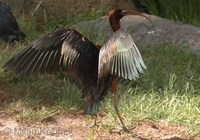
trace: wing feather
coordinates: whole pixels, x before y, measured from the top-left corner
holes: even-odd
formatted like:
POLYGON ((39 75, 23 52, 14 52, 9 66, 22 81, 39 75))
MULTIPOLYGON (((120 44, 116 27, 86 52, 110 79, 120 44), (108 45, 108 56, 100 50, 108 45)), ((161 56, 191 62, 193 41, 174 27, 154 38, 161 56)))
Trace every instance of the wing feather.
MULTIPOLYGON (((48 55, 44 52, 40 52, 42 53, 38 53, 38 58, 34 60, 37 62, 33 63, 33 61, 31 62, 26 71, 30 71, 26 73, 33 73, 33 71, 39 71, 38 70, 38 69, 37 66, 38 68, 40 64, 40 60, 41 62, 43 58, 44 60, 45 56, 46 56, 48 55), (32 69, 31 67, 32 65, 32 69), (37 69, 37 70, 36 70, 36 69, 37 69)), ((37 56, 37 55, 36 54, 36 56, 37 56)))
MULTIPOLYGON (((33 57, 38 54, 38 52, 34 52, 30 50, 31 51, 29 51, 26 53, 25 54, 21 59, 21 56, 18 57, 18 59, 13 61, 15 63, 16 61, 17 65, 15 66, 14 67, 14 71, 15 73, 19 73, 19 74, 25 70, 26 69, 24 69, 26 65, 30 64, 33 60, 33 57), (18 62, 19 59, 19 64, 18 62)), ((12 70, 13 65, 10 65, 10 70, 12 70)))
POLYGON ((146 67, 141 56, 139 51, 134 43, 132 38, 129 34, 122 30, 118 30, 118 31, 114 33, 112 37, 103 45, 99 53, 98 73, 98 80, 100 80, 107 75, 111 74, 112 75, 118 76, 127 79, 134 80, 139 77, 139 73, 143 73, 143 69, 146 69, 146 67))
MULTIPOLYGON (((127 61, 129 60, 126 59, 123 64, 125 65, 123 65, 124 69, 124 77, 126 80, 129 74, 128 68, 128 64, 127 61)), ((123 52, 123 58, 125 58, 125 54, 123 52)), ((129 54, 128 52, 127 56, 128 58, 128 54, 129 54)))
POLYGON ((19 67, 21 64, 21 67, 23 67, 23 63, 24 63, 29 60, 30 60, 31 57, 33 53, 34 53, 36 52, 32 52, 31 49, 27 48, 29 49, 26 49, 22 52, 24 52, 24 55, 20 55, 15 58, 10 59, 7 63, 7 67, 8 69, 12 69, 12 67, 15 71, 16 67, 19 67), (15 65, 13 68, 12 62, 16 63, 15 64, 15 65), (25 62, 24 58, 28 58, 27 59, 25 62))
POLYGON ((36 63, 37 67, 33 68, 31 73, 33 73, 35 71, 37 74, 40 70, 41 73, 44 73, 43 68, 44 70, 44 64, 45 66, 47 59, 46 61, 48 54, 49 53, 44 52, 43 53, 37 61, 37 63, 36 61, 37 65, 36 63))
MULTIPOLYGON (((33 57, 33 58, 30 57, 28 58, 32 59, 28 64, 27 61, 25 61, 23 66, 25 66, 20 68, 22 69, 20 73, 23 72, 27 73, 25 74, 30 74, 30 72, 34 66, 37 61, 37 60, 42 53, 43 52, 36 52, 36 53, 33 57)), ((17 67, 16 68, 17 70, 17 67)))
POLYGON ((80 76, 80 78, 84 79, 90 78, 90 74, 97 72, 99 51, 93 43, 86 38, 83 37, 80 33, 75 30, 71 29, 65 29, 63 30, 59 30, 45 36, 34 42, 26 47, 20 52, 14 56, 3 66, 5 70, 12 71, 17 75, 26 74, 30 74, 47 73, 51 74, 58 73, 62 73, 67 74, 76 75, 76 77, 80 76))

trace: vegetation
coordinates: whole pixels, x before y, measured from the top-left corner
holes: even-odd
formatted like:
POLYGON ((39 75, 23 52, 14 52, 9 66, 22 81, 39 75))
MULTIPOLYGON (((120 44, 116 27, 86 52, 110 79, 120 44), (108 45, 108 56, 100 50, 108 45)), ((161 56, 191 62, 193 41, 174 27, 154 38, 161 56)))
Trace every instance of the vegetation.
MULTIPOLYGON (((199 109, 200 107, 199 97, 200 87, 199 85, 200 81, 199 56, 195 56, 190 53, 186 50, 181 50, 170 44, 162 44, 164 45, 159 45, 154 48, 151 45, 150 49, 145 49, 143 52, 147 66, 147 70, 140 80, 135 82, 130 82, 120 81, 119 94, 120 92, 120 107, 123 117, 127 119, 127 123, 135 120, 139 120, 148 119, 155 121, 165 120, 167 122, 178 124, 182 124, 188 127, 188 134, 194 135, 195 134, 200 133, 199 121, 200 111, 199 109)), ((113 112, 111 98, 108 98, 106 103, 104 106, 109 115, 115 117, 114 110, 113 112)))
MULTIPOLYGON (((164 121, 174 124, 180 124, 187 127, 187 135, 194 136, 200 133, 200 61, 200 57, 191 54, 187 47, 180 49, 170 42, 169 44, 160 44, 156 46, 151 46, 144 48, 140 45, 138 45, 147 66, 147 69, 138 81, 129 81, 121 80, 119 83, 118 93, 120 98, 119 103, 120 112, 128 125, 135 121, 147 119, 157 122, 164 121)), ((60 75, 55 76, 47 75, 42 75, 31 77, 17 77, 10 73, 5 73, 2 68, 0 68, 0 74, 1 100, 3 100, 0 115, 14 115, 19 122, 29 121, 36 122, 42 122, 53 115, 55 112, 64 113, 71 111, 82 111, 81 95, 80 90, 75 86, 71 80, 60 75)), ((0 41, 0 60, 0 67, 13 55, 19 51, 32 41, 42 34, 50 32, 58 27, 67 27, 81 20, 95 18, 101 15, 103 12, 97 10, 96 15, 80 16, 80 18, 71 18, 64 24, 59 23, 55 20, 47 23, 39 31, 36 27, 36 23, 34 19, 27 22, 23 17, 20 20, 20 25, 22 29, 27 35, 27 39, 22 42, 15 42, 11 44, 0 41)), ((105 112, 109 117, 105 121, 108 123, 103 124, 105 128, 110 127, 106 124, 120 125, 113 108, 112 96, 110 93, 102 103, 100 112, 105 112)), ((87 31, 83 31, 86 36, 93 40, 104 40, 103 36, 97 36, 91 32, 87 31)))
MULTIPOLYGON (((171 0, 140 0, 140 3, 144 6, 149 10, 151 14, 160 16, 166 18, 171 19, 176 21, 180 21, 184 23, 193 24, 193 25, 200 26, 200 11, 199 7, 200 1, 198 0, 177 0, 172 2, 171 0)), ((141 9, 142 11, 142 8, 141 9)))

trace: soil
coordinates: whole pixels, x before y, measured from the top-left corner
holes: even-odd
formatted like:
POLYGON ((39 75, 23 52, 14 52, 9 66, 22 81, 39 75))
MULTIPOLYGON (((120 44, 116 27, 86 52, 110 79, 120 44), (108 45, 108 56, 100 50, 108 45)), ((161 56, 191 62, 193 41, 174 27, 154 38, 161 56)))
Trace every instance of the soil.
MULTIPOLYGON (((185 135, 186 128, 180 126, 170 125, 162 120, 158 123, 154 123, 148 120, 144 120, 133 123, 134 128, 128 133, 120 131, 122 127, 109 124, 105 122, 107 116, 98 117, 98 126, 90 127, 93 123, 93 117, 80 114, 66 114, 64 115, 58 115, 49 121, 41 123, 33 123, 17 122, 14 118, 6 116, 0 118, 0 139, 8 139, 23 140, 27 139, 42 140, 78 140, 82 139, 113 140, 120 140, 124 139, 131 140, 189 140, 185 135), (108 125, 112 125, 109 128, 108 125)), ((196 140, 200 139, 200 136, 193 139, 196 140)))

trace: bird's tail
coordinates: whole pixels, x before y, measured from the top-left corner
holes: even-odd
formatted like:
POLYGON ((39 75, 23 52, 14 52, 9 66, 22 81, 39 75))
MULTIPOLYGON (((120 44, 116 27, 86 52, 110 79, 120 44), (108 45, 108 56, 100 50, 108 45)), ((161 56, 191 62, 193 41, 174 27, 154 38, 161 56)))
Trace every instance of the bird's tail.
POLYGON ((97 114, 97 113, 99 109, 100 103, 100 101, 96 101, 98 102, 94 102, 90 104, 84 103, 84 113, 88 115, 93 115, 97 114))
POLYGON ((113 78, 109 76, 108 76, 103 80, 99 81, 98 85, 96 85, 93 87, 90 86, 90 88, 86 88, 83 93, 84 97, 84 110, 85 114, 92 115, 93 115, 97 114, 100 105, 102 100, 103 100, 104 96, 108 94, 108 90, 111 85, 112 81, 113 78))
POLYGON ((95 88, 90 88, 90 89, 84 92, 84 98, 83 100, 84 104, 83 102, 84 108, 84 113, 88 115, 93 115, 97 114, 97 113, 99 109, 100 103, 103 97, 103 96, 100 95, 99 97, 98 92, 95 88))
MULTIPOLYGON (((94 87, 90 87, 89 90, 85 91, 84 96, 83 104, 84 106, 84 113, 88 115, 94 115, 98 113, 101 102, 102 98, 103 100, 104 94, 101 94, 101 90, 97 89, 99 88, 94 87)), ((103 92, 106 93, 108 92, 103 92)))

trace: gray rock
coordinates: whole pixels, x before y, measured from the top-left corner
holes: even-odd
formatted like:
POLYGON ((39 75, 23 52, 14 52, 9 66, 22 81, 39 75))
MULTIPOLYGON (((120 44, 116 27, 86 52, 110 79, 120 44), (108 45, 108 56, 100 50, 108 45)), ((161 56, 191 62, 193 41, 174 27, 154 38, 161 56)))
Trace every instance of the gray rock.
MULTIPOLYGON (((200 28, 190 25, 180 23, 165 19, 156 16, 150 15, 146 15, 150 17, 151 21, 149 21, 146 19, 140 16, 128 16, 124 17, 121 21, 121 27, 129 32, 132 36, 136 44, 140 44, 140 43, 145 46, 148 45, 152 45, 160 43, 172 43, 180 47, 188 45, 192 52, 200 54, 200 28)), ((97 34, 99 34, 105 37, 105 40, 98 42, 99 44, 103 44, 103 42, 107 40, 112 33, 111 27, 110 27, 107 16, 103 17, 101 17, 95 20, 85 21, 80 22, 75 25, 75 28, 79 30, 91 30, 97 34)))

